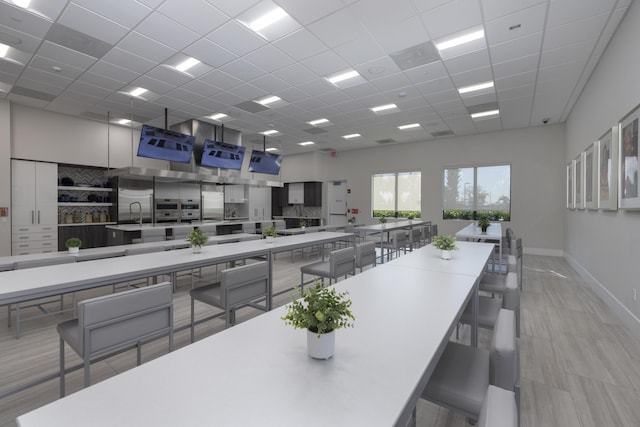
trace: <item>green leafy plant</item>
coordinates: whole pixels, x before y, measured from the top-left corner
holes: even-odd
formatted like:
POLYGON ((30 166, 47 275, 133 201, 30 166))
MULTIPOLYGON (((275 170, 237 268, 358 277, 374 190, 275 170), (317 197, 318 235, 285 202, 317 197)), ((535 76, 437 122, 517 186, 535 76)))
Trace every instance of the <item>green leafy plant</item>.
POLYGON ((274 226, 267 226, 262 228, 262 235, 266 237, 277 237, 278 235, 277 228, 274 226))
POLYGON ((305 220, 300 220, 299 223, 299 227, 306 227, 307 224, 305 220))
POLYGON ((442 250, 455 250, 457 249, 456 245, 456 241, 454 237, 449 235, 439 235, 432 238, 432 245, 436 248, 442 250))
POLYGON ((380 225, 381 224, 385 224, 387 223, 387 219, 386 216, 382 215, 379 218, 380 225))
POLYGON ((415 214, 411 213, 407 214, 406 218, 409 220, 411 220, 415 219, 415 214))
POLYGON ((309 289, 306 293, 299 287, 296 287, 298 295, 293 295, 293 300, 287 307, 287 312, 283 318, 285 324, 290 325, 297 329, 307 329, 319 335, 327 333, 340 328, 352 327, 355 318, 350 308, 352 303, 351 300, 347 299, 348 292, 338 293, 334 287, 325 287, 321 281, 316 281, 313 287, 309 289))
POLYGON ((195 228, 187 234, 186 239, 192 246, 203 246, 208 242, 209 236, 197 227, 193 227, 195 228))
POLYGON ((66 248, 78 247, 78 248, 82 246, 82 240, 76 237, 72 237, 68 239, 67 239, 65 243, 66 248))
POLYGON ((478 219, 477 223, 480 228, 484 231, 491 225, 490 223, 490 219, 486 216, 482 216, 478 219))
POLYGON ((353 216, 349 218, 348 221, 349 224, 353 224, 357 221, 356 220, 355 216, 353 216))

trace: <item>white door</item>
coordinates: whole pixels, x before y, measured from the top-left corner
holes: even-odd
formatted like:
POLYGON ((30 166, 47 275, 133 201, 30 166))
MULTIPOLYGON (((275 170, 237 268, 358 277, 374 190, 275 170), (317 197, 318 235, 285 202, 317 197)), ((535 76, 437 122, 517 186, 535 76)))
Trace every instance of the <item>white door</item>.
POLYGON ((347 224, 347 181, 333 181, 328 183, 328 202, 329 224, 338 226, 347 224))

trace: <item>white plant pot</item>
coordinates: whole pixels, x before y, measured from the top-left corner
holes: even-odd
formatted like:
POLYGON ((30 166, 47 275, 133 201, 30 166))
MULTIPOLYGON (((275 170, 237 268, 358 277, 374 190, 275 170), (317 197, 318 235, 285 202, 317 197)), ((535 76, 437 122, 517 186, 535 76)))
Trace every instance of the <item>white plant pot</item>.
POLYGON ((274 243, 275 239, 275 237, 273 236, 266 236, 266 243, 274 243))
POLYGON ((69 247, 68 250, 69 254, 78 254, 79 252, 79 247, 69 247))
POLYGON ((450 250, 441 250, 441 259, 445 260, 449 260, 452 258, 452 254, 450 250))
POLYGON ((197 245, 193 245, 192 247, 193 253, 200 253, 202 250, 202 246, 197 245))
POLYGON ((318 334, 307 329, 307 345, 308 355, 312 358, 325 360, 330 358, 333 356, 335 347, 335 330, 328 333, 318 335, 318 334))

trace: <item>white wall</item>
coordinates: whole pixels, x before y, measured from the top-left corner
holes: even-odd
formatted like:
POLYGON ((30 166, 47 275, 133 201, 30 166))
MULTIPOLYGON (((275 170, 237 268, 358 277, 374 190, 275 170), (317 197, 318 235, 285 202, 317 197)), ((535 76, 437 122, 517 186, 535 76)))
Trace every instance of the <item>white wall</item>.
MULTIPOLYGON (((622 210, 616 212, 577 210, 564 210, 566 258, 580 271, 632 329, 638 331, 640 312, 640 300, 633 302, 633 288, 640 290, 640 211, 622 210)), ((637 53, 637 46, 640 39, 640 4, 634 2, 630 7, 621 25, 612 39, 566 123, 566 143, 565 163, 573 158, 617 122, 640 102, 640 57, 637 53)))
POLYGON ((421 200, 423 217, 437 223, 441 234, 453 234, 469 222, 442 220, 442 176, 444 167, 497 164, 512 164, 512 220, 510 224, 523 241, 528 253, 538 253, 561 256, 563 248, 564 179, 564 125, 556 125, 413 143, 338 153, 336 157, 314 154, 284 157, 282 174, 290 181, 307 180, 306 170, 319 171, 321 181, 346 179, 351 192, 348 196, 348 207, 360 209, 356 219, 361 223, 373 223, 371 216, 371 177, 374 173, 418 170, 422 171, 422 193, 421 200))
MULTIPOLYGON (((10 207, 11 203, 11 194, 10 189, 11 175, 10 158, 11 147, 10 106, 9 101, 0 100, 0 207, 10 207)), ((0 256, 7 256, 11 255, 11 216, 12 210, 9 209, 9 218, 0 218, 0 256)))

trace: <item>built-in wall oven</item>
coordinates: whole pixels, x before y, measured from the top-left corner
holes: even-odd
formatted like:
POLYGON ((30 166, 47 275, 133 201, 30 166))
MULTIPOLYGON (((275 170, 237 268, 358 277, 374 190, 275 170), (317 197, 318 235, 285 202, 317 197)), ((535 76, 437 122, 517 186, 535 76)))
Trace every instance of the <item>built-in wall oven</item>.
POLYGON ((180 221, 185 222, 200 221, 200 200, 196 199, 184 199, 180 201, 180 221))
POLYGON ((155 223, 168 222, 179 222, 181 217, 180 200, 174 199, 155 199, 155 223))

